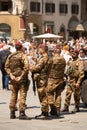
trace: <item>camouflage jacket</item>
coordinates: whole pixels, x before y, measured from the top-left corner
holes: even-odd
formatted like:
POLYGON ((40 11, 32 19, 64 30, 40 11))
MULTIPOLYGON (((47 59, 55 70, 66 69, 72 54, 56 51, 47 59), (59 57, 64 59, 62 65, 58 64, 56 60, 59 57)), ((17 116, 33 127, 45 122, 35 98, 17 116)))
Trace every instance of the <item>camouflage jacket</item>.
POLYGON ((47 54, 44 54, 37 62, 35 66, 33 65, 32 64, 31 70, 32 72, 37 73, 39 74, 40 78, 40 79, 44 79, 44 78, 48 77, 47 70, 48 72, 48 59, 49 59, 47 54))
POLYGON ((69 79, 73 80, 71 79, 75 79, 79 85, 81 83, 84 76, 84 66, 83 61, 82 61, 79 59, 72 61, 66 72, 69 78, 69 79))
POLYGON ((25 79, 28 74, 28 72, 29 66, 27 57, 22 51, 19 51, 15 52, 9 55, 6 61, 5 65, 5 69, 8 75, 10 75, 10 73, 14 76, 16 77, 21 76, 23 80, 24 79, 25 79))

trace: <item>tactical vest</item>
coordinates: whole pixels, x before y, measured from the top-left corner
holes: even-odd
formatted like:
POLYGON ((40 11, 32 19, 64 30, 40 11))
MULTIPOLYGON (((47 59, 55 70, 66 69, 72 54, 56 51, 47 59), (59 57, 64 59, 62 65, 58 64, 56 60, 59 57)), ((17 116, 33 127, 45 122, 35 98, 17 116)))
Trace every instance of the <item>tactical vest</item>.
POLYGON ((50 72, 49 77, 55 79, 63 79, 64 77, 64 73, 66 64, 64 58, 60 57, 56 57, 54 56, 52 60, 52 64, 50 72))
POLYGON ((71 62, 70 66, 68 68, 67 73, 70 78, 74 78, 78 79, 79 75, 79 71, 78 67, 80 63, 80 60, 78 59, 76 60, 71 62))

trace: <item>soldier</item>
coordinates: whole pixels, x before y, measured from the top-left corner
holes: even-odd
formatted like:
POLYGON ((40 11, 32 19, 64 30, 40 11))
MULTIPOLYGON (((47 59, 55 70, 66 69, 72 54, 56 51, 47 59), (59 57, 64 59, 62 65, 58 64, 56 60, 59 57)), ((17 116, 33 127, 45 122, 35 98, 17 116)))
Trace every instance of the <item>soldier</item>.
POLYGON ((64 107, 62 111, 62 112, 66 112, 69 111, 69 107, 72 93, 74 93, 75 108, 74 109, 72 112, 79 112, 80 97, 80 85, 82 81, 82 80, 84 77, 84 71, 83 60, 82 62, 79 58, 78 60, 78 52, 79 51, 75 50, 71 53, 72 57, 72 61, 71 61, 66 73, 68 76, 68 80, 66 94, 65 100, 64 107))
POLYGON ((47 119, 48 117, 48 108, 47 101, 46 88, 48 76, 47 72, 48 68, 48 54, 47 53, 48 49, 46 45, 44 44, 40 44, 38 48, 39 53, 41 56, 37 62, 35 66, 34 65, 30 66, 30 71, 34 72, 32 73, 37 73, 33 76, 38 78, 34 79, 36 80, 37 89, 40 102, 41 106, 41 109, 42 113, 34 118, 42 118, 47 119))
POLYGON ((26 100, 26 96, 28 85, 29 85, 28 80, 28 71, 29 67, 28 60, 26 56, 23 51, 24 50, 22 44, 23 43, 17 42, 15 45, 16 51, 17 52, 15 52, 8 57, 5 64, 5 69, 7 73, 10 77, 11 83, 10 82, 11 86, 12 92, 9 108, 10 108, 10 119, 12 119, 16 118, 15 114, 15 110, 18 96, 18 92, 20 92, 19 108, 19 119, 31 119, 27 117, 25 113, 26 103, 25 104, 26 100))
POLYGON ((61 101, 61 93, 63 89, 64 81, 64 73, 66 64, 65 59, 61 56, 60 55, 61 51, 59 47, 57 47, 55 48, 53 54, 54 52, 52 59, 50 59, 49 64, 49 75, 47 89, 48 100, 48 104, 49 104, 51 109, 50 114, 56 116, 60 117, 58 116, 60 115, 61 101))

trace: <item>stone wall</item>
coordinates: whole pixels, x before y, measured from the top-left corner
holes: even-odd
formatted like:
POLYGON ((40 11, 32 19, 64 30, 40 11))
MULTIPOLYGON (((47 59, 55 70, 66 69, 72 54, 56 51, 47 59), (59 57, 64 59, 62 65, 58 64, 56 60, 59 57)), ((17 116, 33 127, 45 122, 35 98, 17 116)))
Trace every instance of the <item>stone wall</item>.
POLYGON ((11 15, 0 15, 0 24, 4 23, 9 25, 11 28, 11 38, 14 39, 12 38, 17 39, 23 39, 24 37, 24 30, 21 30, 20 27, 20 20, 19 16, 11 15))

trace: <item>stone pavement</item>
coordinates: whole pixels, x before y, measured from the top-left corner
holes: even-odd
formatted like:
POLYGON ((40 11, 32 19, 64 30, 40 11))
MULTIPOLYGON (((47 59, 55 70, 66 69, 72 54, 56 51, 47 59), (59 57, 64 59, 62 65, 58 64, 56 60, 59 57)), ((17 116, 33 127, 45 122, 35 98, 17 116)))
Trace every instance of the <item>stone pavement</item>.
MULTIPOLYGON (((2 90, 2 86, 0 81, 0 130, 78 130, 87 130, 87 108, 84 108, 82 102, 80 108, 81 111, 79 113, 73 114, 65 114, 61 113, 61 118, 57 119, 47 120, 38 120, 34 119, 34 116, 38 114, 40 114, 40 104, 38 99, 38 95, 34 96, 32 89, 32 85, 31 83, 30 88, 28 92, 27 99, 27 105, 26 114, 32 118, 32 120, 24 121, 26 120, 12 119, 14 120, 9 119, 9 101, 11 93, 11 91, 2 90)), ((70 110, 72 110, 74 106, 73 96, 72 98, 71 104, 70 106, 70 110)), ((63 106, 65 94, 65 91, 63 91, 62 96, 62 108, 63 106)), ((17 117, 19 115, 18 110, 16 113, 17 117)), ((0 78, 1 80, 1 75, 0 78)))

